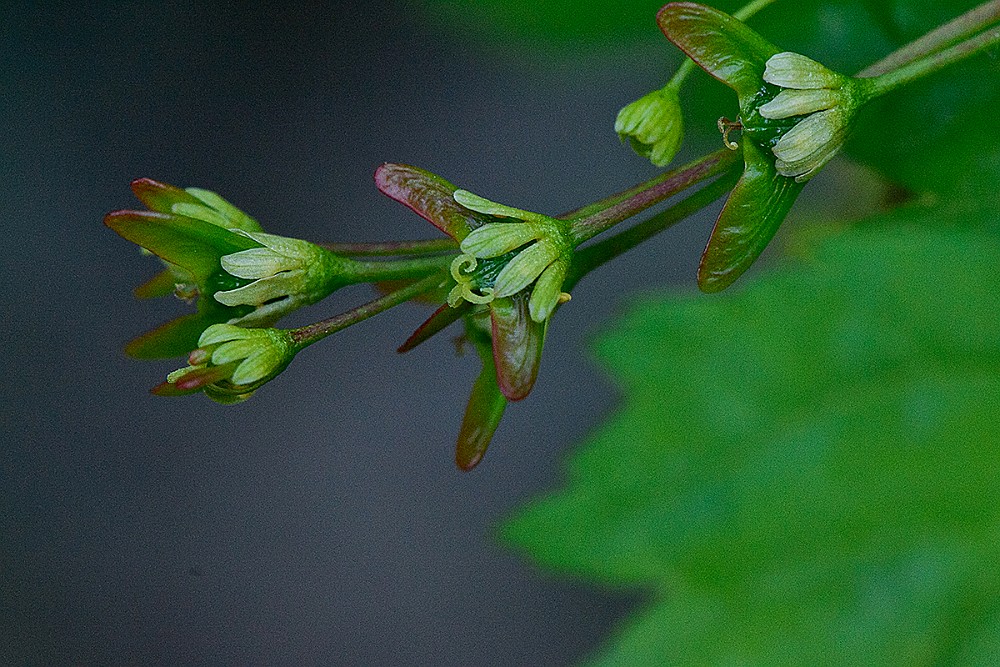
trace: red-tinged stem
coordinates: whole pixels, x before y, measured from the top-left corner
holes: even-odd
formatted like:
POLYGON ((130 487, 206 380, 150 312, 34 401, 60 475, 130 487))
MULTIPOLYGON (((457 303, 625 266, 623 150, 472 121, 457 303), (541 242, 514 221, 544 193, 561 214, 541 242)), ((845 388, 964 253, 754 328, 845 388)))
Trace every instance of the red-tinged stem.
POLYGON ((447 275, 442 272, 423 279, 419 281, 343 313, 319 322, 295 329, 289 331, 293 340, 299 349, 303 348, 345 328, 362 321, 422 294, 445 285, 447 275))
POLYGON ((564 288, 567 292, 581 279, 590 272, 707 206, 721 197, 733 187, 740 174, 734 169, 730 174, 722 177, 673 206, 634 226, 617 233, 590 246, 577 251, 573 264, 564 284, 564 288))
POLYGON ((576 246, 609 229, 615 225, 698 183, 718 175, 736 164, 741 153, 724 148, 677 169, 665 173, 623 192, 560 217, 571 221, 571 230, 576 246))

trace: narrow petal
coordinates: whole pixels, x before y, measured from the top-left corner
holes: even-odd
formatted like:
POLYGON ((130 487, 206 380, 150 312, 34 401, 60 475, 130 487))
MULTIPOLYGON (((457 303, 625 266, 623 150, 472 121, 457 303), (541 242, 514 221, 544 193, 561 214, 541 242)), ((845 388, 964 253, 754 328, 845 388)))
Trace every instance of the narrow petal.
POLYGON ((767 60, 778 53, 779 49, 735 18, 718 10, 691 2, 673 2, 664 6, 657 15, 658 24, 667 37, 708 73, 734 89, 742 100, 753 96, 760 88, 767 60))
POLYGON ((243 232, 243 235, 249 237, 263 246, 276 253, 287 257, 300 258, 309 253, 314 246, 308 242, 298 239, 260 232, 243 232))
POLYGON ((803 55, 792 52, 783 52, 774 55, 766 63, 765 71, 762 76, 765 82, 785 88, 802 90, 806 89, 839 88, 844 82, 844 77, 821 64, 803 55))
POLYGON ((213 366, 193 369, 169 382, 165 382, 152 389, 152 393, 162 396, 174 396, 190 394, 202 390, 207 386, 226 379, 231 375, 237 364, 233 363, 222 366, 213 366))
POLYGON ((717 292, 729 286, 754 262, 770 241, 802 189, 803 185, 778 174, 770 156, 764 154, 750 141, 743 141, 746 170, 732 192, 716 223, 701 260, 698 275, 699 287, 706 292, 717 292))
POLYGON ((386 163, 379 167, 374 176, 377 187, 384 194, 408 207, 443 232, 457 241, 461 242, 471 230, 492 221, 489 217, 472 211, 458 204, 453 198, 457 188, 446 180, 425 170, 402 164, 386 163))
POLYGON ((482 361, 482 369, 473 386, 463 419, 456 446, 456 464, 462 471, 470 471, 481 461, 505 411, 507 400, 499 389, 496 370, 493 359, 489 336, 481 332, 469 331, 469 337, 474 343, 482 361))
POLYGON ((836 108, 826 111, 815 113, 802 120, 784 135, 773 148, 774 155, 780 160, 788 162, 796 162, 807 158, 816 152, 833 139, 836 130, 840 125, 836 108))
POLYGON ((520 293, 511 297, 496 299, 490 304, 492 326, 493 356, 499 388, 509 401, 517 401, 527 397, 536 381, 544 341, 545 325, 533 321, 530 316, 527 295, 520 293))
POLYGON ((768 119, 781 119, 808 114, 829 109, 838 104, 841 99, 840 92, 827 89, 818 89, 816 90, 785 90, 781 92, 771 101, 759 107, 760 115, 768 119))
POLYGON ((184 202, 191 204, 197 204, 199 200, 183 189, 147 178, 133 180, 130 186, 136 197, 148 208, 152 211, 166 214, 171 213, 173 204, 184 202))
POLYGON ((496 297, 504 297, 517 293, 533 282, 558 256, 558 251, 549 243, 539 241, 516 255, 498 274, 494 284, 494 293, 496 297))
POLYGON ((264 278, 283 271, 299 268, 301 261, 277 253, 268 248, 251 248, 251 249, 225 256, 221 258, 221 266, 228 273, 239 278, 250 279, 264 278))
POLYGON ((562 286, 569 268, 569 262, 561 259, 555 261, 543 271, 531 293, 529 304, 529 310, 532 320, 540 323, 546 321, 558 304, 562 286))
POLYGON ((221 213, 199 202, 195 204, 181 202, 173 205, 171 211, 173 213, 182 216, 202 221, 223 229, 229 229, 228 219, 221 213))
POLYGON ((299 272, 290 272, 286 271, 266 278, 260 279, 236 289, 216 292, 214 296, 215 300, 227 306, 235 306, 242 305, 259 306, 271 301, 296 294, 302 283, 302 277, 299 272))
POLYGON ((230 380, 234 385, 250 385, 272 375, 280 366, 282 359, 280 351, 273 347, 268 346, 260 349, 255 353, 249 356, 236 368, 230 380))
POLYGON ((198 346, 203 347, 216 344, 239 339, 245 337, 246 333, 245 328, 226 323, 219 323, 206 328, 198 340, 198 346))
POLYGON ((226 228, 253 232, 262 230, 261 225, 251 217, 214 192, 198 188, 186 188, 185 191, 201 202, 223 214, 227 220, 226 228))
POLYGON ((456 202, 473 211, 494 216, 512 218, 524 221, 538 219, 542 219, 546 217, 539 214, 511 207, 488 200, 469 191, 460 189, 455 192, 453 196, 456 202))
POLYGON ((519 222, 513 223, 492 223, 474 230, 461 242, 461 250, 465 253, 481 258, 492 258, 514 250, 542 236, 544 231, 529 223, 519 222))

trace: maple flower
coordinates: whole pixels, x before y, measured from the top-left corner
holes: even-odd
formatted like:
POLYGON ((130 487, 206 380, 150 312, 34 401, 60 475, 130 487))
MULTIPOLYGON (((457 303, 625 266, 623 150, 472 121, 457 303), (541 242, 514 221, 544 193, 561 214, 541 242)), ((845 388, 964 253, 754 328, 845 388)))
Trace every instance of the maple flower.
POLYGON ((149 179, 138 179, 132 183, 133 192, 150 210, 122 210, 107 214, 104 223, 118 234, 161 258, 168 268, 135 290, 140 299, 173 294, 196 305, 196 312, 179 317, 131 341, 125 349, 131 356, 148 359, 182 356, 194 347, 200 336, 211 324, 226 323, 266 327, 296 308, 321 299, 339 287, 354 281, 351 261, 307 242, 263 233, 255 220, 212 192, 191 188, 185 190, 149 179))
POLYGON ((298 349, 289 331, 271 328, 246 328, 228 324, 213 324, 200 335, 197 348, 189 354, 187 366, 170 373, 164 383, 153 389, 153 393, 162 396, 180 396, 202 391, 208 396, 219 403, 233 403, 245 400, 258 388, 278 375, 292 361, 298 349))

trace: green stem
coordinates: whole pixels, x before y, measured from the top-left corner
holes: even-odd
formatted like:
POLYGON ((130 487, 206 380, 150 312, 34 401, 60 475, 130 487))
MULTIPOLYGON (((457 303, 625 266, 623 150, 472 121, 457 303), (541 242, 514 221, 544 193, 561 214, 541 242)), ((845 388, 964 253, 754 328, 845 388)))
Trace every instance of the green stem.
POLYGON ((922 78, 979 53, 1000 42, 1000 25, 981 33, 974 37, 915 61, 895 70, 870 79, 873 96, 880 96, 918 79, 922 78))
MULTIPOLYGON (((449 267, 454 257, 450 254, 446 256, 422 257, 381 261, 354 261, 351 266, 356 282, 373 282, 414 278, 418 278, 449 267)), ((451 250, 458 250, 453 245, 451 250)))
POLYGON ((579 245, 623 221, 701 181, 711 178, 726 170, 736 163, 740 153, 723 148, 680 168, 665 173, 635 187, 562 217, 571 219, 571 231, 575 245, 579 245))
POLYGON ((343 329, 362 321, 422 294, 444 285, 446 281, 446 274, 435 274, 358 307, 322 321, 289 331, 293 341, 299 350, 343 329))
POLYGON ((441 253, 456 250, 457 246, 456 242, 448 237, 443 239, 389 242, 359 243, 317 243, 316 245, 341 255, 354 256, 388 256, 441 253))
POLYGON ((569 291, 581 279, 590 272, 707 206, 724 195, 734 186, 741 172, 735 169, 727 175, 710 184, 673 206, 632 227, 618 233, 590 246, 577 251, 569 273, 564 283, 564 290, 569 291))
POLYGON ((856 76, 860 78, 873 78, 890 72, 976 34, 1000 20, 1000 0, 990 0, 913 41, 859 72, 856 76))

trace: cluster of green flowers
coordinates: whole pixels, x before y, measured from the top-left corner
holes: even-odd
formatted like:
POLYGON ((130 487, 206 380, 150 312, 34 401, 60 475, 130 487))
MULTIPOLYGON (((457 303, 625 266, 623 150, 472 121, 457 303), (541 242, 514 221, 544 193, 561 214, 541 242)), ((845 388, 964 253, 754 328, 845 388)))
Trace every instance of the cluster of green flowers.
MULTIPOLYGON (((325 245, 265 233, 258 222, 218 195, 198 188, 182 189, 147 179, 134 180, 131 189, 148 210, 115 211, 104 218, 109 228, 163 260, 164 270, 135 290, 141 298, 173 294, 195 305, 195 310, 131 341, 125 351, 145 360, 187 355, 187 366, 173 372, 153 392, 162 395, 204 394, 222 403, 240 402, 278 375, 304 347, 386 309, 415 298, 440 300, 440 306, 398 349, 405 353, 459 320, 483 362, 461 425, 456 456, 459 467, 469 470, 481 460, 508 403, 529 395, 537 377, 547 325, 560 306, 570 300, 569 290, 586 273, 731 190, 701 260, 697 283, 707 293, 730 286, 761 255, 805 184, 838 154, 862 105, 930 67, 911 61, 891 76, 860 78, 843 76, 802 55, 778 49, 734 17, 692 2, 672 2, 661 9, 657 20, 664 34, 690 58, 668 85, 623 108, 614 129, 642 155, 661 167, 673 159, 683 139, 679 89, 692 62, 736 91, 740 113, 736 122, 721 120, 726 148, 626 191, 561 216, 551 217, 488 201, 420 168, 387 162, 374 173, 378 190, 420 215, 448 237, 442 241, 325 245), (347 285, 375 283, 384 294, 352 310, 295 330, 274 327, 282 317, 347 285), (691 187, 711 179, 715 182, 639 225, 589 243, 623 221, 691 187), (727 139, 734 127, 743 130, 740 145, 727 139)), ((958 46, 938 53, 934 66, 969 55, 958 46)), ((774 0, 754 0, 741 12, 746 17, 774 0)), ((1000 33, 981 40, 984 45, 1000 40, 1000 33)))

